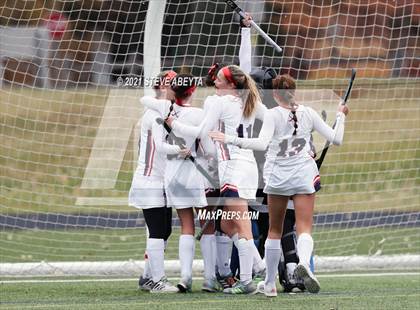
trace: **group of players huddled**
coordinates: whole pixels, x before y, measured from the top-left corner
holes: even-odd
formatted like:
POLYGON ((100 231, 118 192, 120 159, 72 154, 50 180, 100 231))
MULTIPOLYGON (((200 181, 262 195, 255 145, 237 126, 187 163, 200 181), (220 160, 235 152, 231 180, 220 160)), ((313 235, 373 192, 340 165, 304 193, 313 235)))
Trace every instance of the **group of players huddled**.
POLYGON ((139 158, 129 195, 129 204, 142 209, 148 230, 148 235, 145 253, 145 270, 139 281, 139 287, 152 293, 190 292, 192 285, 192 267, 195 250, 194 209, 205 208, 209 213, 221 207, 226 214, 231 213, 239 216, 220 216, 215 220, 199 219, 203 232, 200 243, 204 266, 203 291, 211 292, 222 291, 228 294, 254 294, 259 292, 271 297, 277 296, 276 279, 278 273, 285 292, 307 291, 317 294, 320 286, 311 269, 313 247, 312 230, 315 193, 320 187, 320 179, 312 142, 312 131, 316 130, 331 143, 340 145, 343 139, 345 116, 348 112, 347 107, 339 104, 335 129, 328 126, 313 109, 295 102, 296 82, 288 75, 277 75, 273 69, 261 68, 251 70, 251 39, 249 25, 250 17, 242 19, 240 58, 240 66, 216 64, 209 69, 206 85, 215 87, 215 93, 204 100, 203 109, 190 106, 197 85, 191 75, 165 71, 159 74, 154 97, 146 96, 139 100, 145 108, 141 129, 139 158), (172 208, 176 209, 181 225, 179 241, 180 280, 176 287, 167 280, 164 269, 164 254, 167 241, 171 233, 172 208), (248 213, 249 208, 260 211, 260 218, 254 222, 244 215, 248 213), (257 196, 264 199, 258 204, 257 196), (262 98, 262 88, 266 92, 262 98))

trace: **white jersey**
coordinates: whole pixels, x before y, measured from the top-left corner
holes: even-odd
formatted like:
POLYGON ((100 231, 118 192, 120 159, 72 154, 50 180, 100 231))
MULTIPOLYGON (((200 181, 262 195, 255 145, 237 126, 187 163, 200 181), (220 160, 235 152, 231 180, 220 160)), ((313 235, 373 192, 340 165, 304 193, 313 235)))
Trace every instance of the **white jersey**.
POLYGON ((296 194, 309 194, 315 192, 316 187, 319 182, 319 175, 318 170, 314 161, 310 155, 311 143, 311 131, 316 130, 329 141, 338 145, 342 143, 344 132, 344 126, 345 116, 342 112, 337 113, 336 129, 330 128, 312 108, 307 107, 300 105, 296 111, 297 125, 296 133, 294 136, 295 126, 295 122, 293 114, 290 110, 279 106, 270 110, 266 113, 262 129, 258 138, 249 139, 233 137, 226 137, 225 141, 245 148, 249 148, 259 150, 264 150, 268 147, 266 162, 264 168, 264 179, 266 184, 264 193, 289 196, 296 194))
MULTIPOLYGON (((207 98, 204 105, 205 109, 204 111, 205 117, 200 126, 189 126, 180 122, 174 122, 173 125, 174 130, 185 135, 199 136, 203 138, 208 136, 209 131, 217 129, 228 135, 241 136, 251 134, 254 120, 256 115, 263 118, 264 112, 264 108, 260 102, 257 109, 258 113, 254 113, 253 117, 247 118, 243 118, 243 103, 241 98, 232 95, 222 96, 215 95, 207 98)), ((252 152, 230 144, 216 142, 216 150, 218 162, 218 170, 221 192, 228 190, 237 191, 240 198, 254 200, 258 182, 258 174, 254 157, 252 152)))
POLYGON ((267 151, 266 162, 286 166, 295 165, 313 159, 312 155, 312 131, 317 130, 327 139, 336 143, 341 143, 344 131, 344 120, 337 126, 335 131, 325 124, 317 113, 312 108, 301 105, 299 105, 296 111, 297 126, 296 135, 293 135, 295 128, 295 123, 293 115, 291 111, 280 106, 270 110, 271 119, 275 120, 275 130, 267 151))
MULTIPOLYGON (((207 205, 207 201, 205 195, 205 189, 206 187, 204 178, 192 162, 179 157, 168 157, 167 166, 167 172, 165 176, 165 188, 167 196, 168 204, 178 209, 182 208, 197 207, 203 207, 207 205)), ((181 106, 175 104, 170 114, 175 119, 187 124, 194 125, 199 125, 203 117, 203 110, 198 108, 181 106)), ((186 148, 190 149, 192 155, 197 161, 201 161, 197 158, 202 158, 204 151, 198 139, 190 135, 183 135, 173 129, 175 136, 182 139, 186 148)), ((171 134, 168 139, 171 144, 171 134)))
MULTIPOLYGON (((239 125, 237 129, 237 134, 238 138, 252 138, 254 129, 254 124, 256 119, 263 121, 264 119, 265 113, 267 109, 260 101, 256 105, 254 113, 248 118, 242 117, 239 125)), ((253 151, 249 149, 241 148, 239 154, 238 152, 237 158, 248 161, 255 162, 253 151)))
POLYGON ((153 127, 155 123, 155 118, 160 117, 157 112, 152 110, 148 109, 144 114, 141 126, 140 135, 139 153, 137 165, 137 169, 141 170, 143 176, 150 176, 163 178, 164 174, 165 166, 165 162, 166 158, 164 153, 156 151, 156 144, 155 140, 160 140, 162 143, 164 138, 163 135, 156 137, 160 133, 155 132, 153 137, 153 127))
MULTIPOLYGON (((202 123, 204 116, 203 110, 199 108, 187 106, 182 107, 171 103, 171 101, 163 99, 158 99, 146 96, 141 99, 141 103, 147 108, 154 110, 162 120, 166 118, 170 115, 176 120, 183 121, 188 128, 197 128, 198 125, 202 123), (172 111, 170 110, 172 105, 172 111)), ((186 147, 191 149, 194 156, 196 151, 194 150, 193 144, 196 143, 197 138, 200 138, 200 146, 202 152, 209 153, 213 152, 213 144, 208 136, 199 137, 198 133, 177 130, 173 125, 172 130, 175 135, 184 139, 186 147)), ((180 150, 178 146, 174 149, 169 148, 163 144, 164 151, 168 154, 177 154, 180 150)), ((170 144, 173 142, 167 141, 167 132, 164 130, 162 125, 156 125, 163 133, 163 140, 170 144)))
MULTIPOLYGON (((188 136, 199 137, 204 140, 208 137, 209 131, 216 129, 227 133, 228 134, 235 135, 241 119, 242 111, 242 102, 240 98, 231 95, 225 96, 220 96, 214 95, 206 98, 204 105, 204 118, 198 126, 192 126, 176 120, 173 124, 173 130, 184 136, 188 136)), ((218 161, 223 161, 231 159, 240 149, 236 146, 229 146, 222 143, 216 143, 216 150, 218 161)))
POLYGON ((164 189, 164 177, 166 162, 166 154, 169 152, 179 152, 179 147, 170 145, 165 142, 165 136, 161 126, 156 123, 156 118, 161 116, 155 111, 148 109, 144 113, 140 129, 140 137, 139 152, 137 168, 134 174, 129 194, 129 205, 139 208, 152 208, 165 206, 164 189))
MULTIPOLYGON (((200 126, 189 126, 180 122, 173 122, 173 130, 179 132, 183 135, 199 136, 204 140, 208 135, 209 131, 216 129, 230 136, 251 137, 252 133, 252 127, 256 117, 263 119, 265 114, 266 108, 259 102, 253 115, 248 118, 243 118, 243 103, 241 98, 230 95, 222 96, 214 95, 206 98, 204 105, 204 111, 205 117, 200 126)), ((249 160, 253 160, 252 152, 240 148, 236 146, 217 142, 216 147, 217 157, 219 161, 224 161, 234 159, 249 160)))
MULTIPOLYGON (((185 106, 181 106, 174 104, 173 109, 170 114, 174 119, 186 124, 194 126, 198 126, 201 122, 204 117, 204 114, 202 109, 195 107, 185 106)), ((191 155, 197 158, 197 153, 201 155, 203 154, 204 150, 197 138, 191 135, 185 135, 173 128, 173 132, 175 136, 180 138, 184 141, 184 145, 191 150, 191 155)), ((170 139, 170 135, 168 143, 173 143, 170 139)))
POLYGON ((316 130, 329 141, 338 145, 342 143, 344 132, 344 126, 345 116, 342 112, 337 113, 337 121, 335 130, 328 126, 312 108, 300 105, 296 111, 297 125, 296 135, 293 135, 295 124, 291 110, 279 106, 267 111, 261 131, 258 138, 249 139, 233 137, 226 137, 226 141, 247 149, 264 150, 268 147, 267 156, 266 161, 275 163, 278 165, 294 165, 314 158, 310 157, 311 143, 311 131, 316 130))
MULTIPOLYGON (((192 162, 178 156, 178 153, 168 152, 166 162, 165 189, 168 206, 172 206, 178 209, 182 208, 199 207, 206 206, 205 189, 204 177, 200 173, 192 162)), ((198 108, 187 106, 180 106, 169 101, 165 100, 153 100, 148 98, 146 104, 152 103, 154 108, 159 109, 159 117, 165 118, 169 115, 175 119, 192 126, 198 126, 201 122, 203 118, 203 110, 198 108)), ((198 158, 202 157, 204 153, 203 147, 195 137, 191 135, 184 135, 173 128, 172 134, 167 135, 166 139, 169 144, 175 145, 180 142, 186 148, 190 149, 191 155, 200 161, 198 158)))

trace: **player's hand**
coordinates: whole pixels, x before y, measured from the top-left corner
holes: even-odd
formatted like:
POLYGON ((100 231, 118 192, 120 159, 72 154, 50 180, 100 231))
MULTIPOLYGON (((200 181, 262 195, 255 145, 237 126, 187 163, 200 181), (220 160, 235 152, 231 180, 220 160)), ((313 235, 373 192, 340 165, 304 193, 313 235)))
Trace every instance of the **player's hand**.
POLYGON ((245 18, 242 18, 241 21, 241 26, 244 27, 250 27, 251 25, 252 17, 249 13, 245 12, 245 18))
POLYGON ((337 110, 339 112, 341 112, 347 116, 348 112, 349 114, 349 109, 347 105, 344 105, 340 104, 337 110))
POLYGON ((219 131, 213 131, 209 132, 210 139, 211 137, 213 141, 224 142, 225 138, 225 134, 219 131))
POLYGON ((173 125, 174 118, 171 116, 170 116, 166 118, 165 121, 171 128, 173 125))
POLYGON ((185 159, 191 156, 191 152, 190 149, 181 149, 178 154, 179 154, 180 157, 185 159))

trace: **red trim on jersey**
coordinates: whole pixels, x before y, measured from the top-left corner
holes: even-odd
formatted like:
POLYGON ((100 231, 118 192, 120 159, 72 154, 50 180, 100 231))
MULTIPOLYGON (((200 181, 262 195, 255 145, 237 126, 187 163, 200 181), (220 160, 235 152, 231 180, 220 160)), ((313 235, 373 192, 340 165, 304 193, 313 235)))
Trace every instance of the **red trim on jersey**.
POLYGON ((153 168, 154 159, 155 151, 156 147, 155 149, 155 144, 152 138, 152 147, 153 147, 151 155, 150 166, 150 171, 148 175, 150 176, 153 168))
POLYGON ((152 137, 152 131, 150 130, 148 130, 147 144, 146 148, 145 163, 144 176, 150 176, 153 168, 153 164, 155 151, 155 144, 152 137))
MULTIPOLYGON (((229 150, 227 146, 227 144, 219 142, 219 147, 221 151, 222 161, 230 160, 230 155, 229 150)), ((225 133, 225 126, 224 122, 219 122, 219 131, 225 133)))
POLYGON ((315 177, 313 181, 313 184, 317 184, 315 183, 320 182, 320 178, 321 180, 320 175, 319 175, 315 176, 315 177))
POLYGON ((237 186, 230 184, 226 183, 221 187, 220 192, 222 193, 227 190, 228 190, 228 189, 233 191, 238 192, 238 190, 237 186))

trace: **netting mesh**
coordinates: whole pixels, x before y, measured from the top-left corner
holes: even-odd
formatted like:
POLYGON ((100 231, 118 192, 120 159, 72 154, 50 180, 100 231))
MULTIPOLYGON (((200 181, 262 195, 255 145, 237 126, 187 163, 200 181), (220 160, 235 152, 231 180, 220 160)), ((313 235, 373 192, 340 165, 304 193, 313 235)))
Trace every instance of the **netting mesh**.
MULTIPOLYGON (((74 261, 107 261, 141 259, 145 244, 142 213, 127 206, 127 196, 136 162, 138 139, 136 124, 143 114, 137 100, 143 94, 144 42, 148 1, 7 1, 0 3, 0 95, 1 127, 0 252, 1 262, 74 261)), ((344 146, 330 150, 321 172, 323 189, 318 195, 315 222, 316 255, 345 255, 420 254, 420 215, 419 192, 420 47, 419 36, 420 7, 416 1, 317 1, 237 1, 243 9, 252 13, 254 20, 285 50, 281 56, 256 33, 252 34, 254 66, 271 66, 281 73, 288 73, 298 79, 298 99, 320 111, 326 110, 328 123, 332 124, 337 103, 345 88, 351 67, 358 69, 358 77, 350 99, 351 114, 347 121, 344 146)), ((241 38, 238 18, 223 1, 170 1, 166 3, 162 33, 151 33, 157 40, 161 40, 161 68, 203 76, 213 62, 237 63, 241 38)), ((165 257, 177 259, 177 228, 165 257)), ((194 95, 198 106, 212 90, 202 88, 194 95)), ((319 153, 326 141, 314 136, 319 153)))

